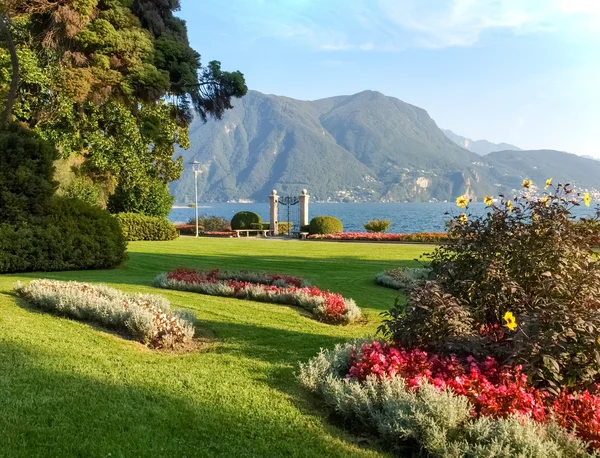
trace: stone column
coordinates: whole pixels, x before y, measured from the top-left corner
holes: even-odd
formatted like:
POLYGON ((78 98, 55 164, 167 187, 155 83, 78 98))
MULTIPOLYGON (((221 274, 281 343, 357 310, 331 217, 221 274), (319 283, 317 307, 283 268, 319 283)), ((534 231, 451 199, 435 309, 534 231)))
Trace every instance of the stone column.
POLYGON ((309 224, 309 203, 310 197, 307 193, 307 189, 303 189, 300 197, 299 195, 300 226, 304 226, 309 224))
POLYGON ((270 231, 272 235, 278 235, 278 205, 279 197, 276 190, 273 190, 271 195, 269 196, 270 204, 270 231))

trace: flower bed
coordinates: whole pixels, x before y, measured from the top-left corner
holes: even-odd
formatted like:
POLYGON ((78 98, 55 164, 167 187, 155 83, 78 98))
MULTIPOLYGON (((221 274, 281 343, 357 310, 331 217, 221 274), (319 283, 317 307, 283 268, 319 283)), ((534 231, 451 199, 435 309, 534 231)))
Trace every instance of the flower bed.
POLYGON ((402 290, 407 290, 427 280, 431 277, 431 270, 426 268, 397 268, 378 273, 375 278, 375 283, 385 287, 402 290))
POLYGON ((361 425, 377 433, 394 448, 413 447, 432 456, 524 456, 535 457, 590 456, 582 439, 589 442, 591 447, 598 448, 600 438, 598 425, 600 398, 587 391, 577 394, 560 393, 557 397, 531 387, 519 367, 502 366, 490 358, 480 361, 472 357, 460 361, 454 356, 443 357, 417 350, 406 350, 376 341, 350 343, 322 353, 300 367, 299 381, 306 388, 322 397, 326 404, 355 425, 361 425), (579 439, 572 436, 573 430, 579 439))
POLYGON ((410 234, 395 234, 367 232, 345 232, 347 233, 323 234, 318 234, 310 235, 308 238, 312 240, 326 240, 349 241, 377 241, 400 242, 437 243, 446 241, 449 236, 445 233, 426 233, 426 232, 410 234))
POLYGON ((312 287, 302 279, 284 275, 247 272, 224 272, 219 270, 205 271, 197 271, 192 269, 180 268, 158 276, 155 280, 155 286, 162 288, 190 291, 212 295, 284 304, 302 307, 323 321, 332 323, 347 324, 358 320, 361 316, 360 310, 352 299, 346 299, 342 295, 312 287))
POLYGON ((36 307, 79 320, 97 323, 108 328, 126 332, 141 342, 149 345, 154 348, 173 348, 192 340, 194 333, 194 328, 190 321, 179 314, 171 311, 169 302, 160 296, 136 294, 138 295, 126 294, 103 285, 92 285, 75 282, 64 282, 45 280, 35 280, 26 285, 18 283, 15 290, 18 295, 36 307))

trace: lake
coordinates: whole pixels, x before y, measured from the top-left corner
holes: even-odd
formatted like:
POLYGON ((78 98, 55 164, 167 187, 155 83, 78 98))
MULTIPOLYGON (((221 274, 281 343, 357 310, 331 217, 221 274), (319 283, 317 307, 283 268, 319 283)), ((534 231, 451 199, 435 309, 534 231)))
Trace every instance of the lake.
MULTIPOLYGON (((453 203, 311 203, 309 209, 310 217, 327 215, 335 217, 343 221, 345 232, 364 232, 363 224, 370 220, 379 219, 388 219, 392 223, 389 232, 396 233, 436 232, 445 230, 445 221, 451 217, 447 214, 455 215, 461 213, 460 209, 453 203)), ((199 215, 221 216, 229 221, 235 213, 241 211, 250 211, 258 213, 265 221, 269 221, 269 203, 210 203, 208 204, 199 204, 199 215)), ((174 208, 169 216, 170 220, 174 222, 186 222, 195 217, 195 208, 174 208)), ((474 203, 470 205, 469 212, 475 215, 482 215, 485 211, 485 205, 481 203, 474 203)), ((594 213, 593 208, 578 207, 572 212, 579 216, 590 215, 594 213)), ((280 205, 279 221, 287 221, 287 211, 280 205)))

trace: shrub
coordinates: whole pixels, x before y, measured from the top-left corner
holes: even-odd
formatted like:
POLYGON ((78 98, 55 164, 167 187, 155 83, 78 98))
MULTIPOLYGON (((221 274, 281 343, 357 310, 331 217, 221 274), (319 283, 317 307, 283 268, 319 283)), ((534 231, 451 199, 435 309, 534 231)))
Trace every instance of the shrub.
MULTIPOLYGON (((203 215, 198 217, 198 224, 201 230, 209 232, 226 232, 231 231, 231 227, 229 222, 222 217, 214 216, 203 215)), ((189 220, 187 224, 188 225, 194 226, 194 235, 195 233, 195 226, 196 222, 195 217, 189 220)))
POLYGON ((363 225, 367 232, 384 233, 388 230, 391 225, 390 220, 372 220, 363 225))
POLYGON ((378 273, 375 278, 375 283, 390 288, 402 290, 408 290, 423 283, 426 280, 430 280, 432 277, 431 270, 427 268, 397 268, 378 273))
POLYGON ((309 227, 309 232, 311 235, 316 234, 334 234, 343 232, 343 225, 341 221, 333 217, 329 216, 317 216, 311 220, 309 227))
POLYGON ((236 230, 253 229, 252 224, 262 224, 262 218, 257 213, 244 211, 243 212, 239 212, 234 215, 231 221, 231 230, 236 230))
POLYGON ((301 225, 300 227, 300 231, 302 232, 309 233, 310 231, 310 224, 306 225, 301 225))
POLYGON ((199 271, 183 268, 157 276, 155 280, 155 286, 162 288, 195 292, 212 295, 292 305, 304 308, 323 321, 345 324, 358 320, 362 314, 352 299, 345 299, 340 295, 308 286, 300 279, 287 276, 246 272, 230 273, 217 270, 209 271, 199 271))
MULTIPOLYGON (((580 389, 600 379, 600 348, 597 341, 600 331, 600 264, 594 252, 600 231, 599 215, 577 221, 570 211, 582 202, 589 206, 589 195, 576 195, 568 186, 559 185, 542 198, 532 197, 504 198, 497 204, 488 199, 488 214, 480 217, 464 214, 451 219, 448 242, 438 247, 430 256, 434 282, 412 296, 406 311, 392 311, 386 323, 389 334, 403 344, 418 345, 441 352, 446 343, 453 346, 451 351, 458 351, 458 343, 467 351, 523 365, 525 372, 536 385, 556 392, 564 385, 580 389), (444 326, 439 319, 452 323, 464 323, 459 326, 444 326), (408 338, 407 333, 416 333, 408 338)), ((468 207, 468 200, 463 197, 458 203, 468 207)))
POLYGON ((48 271, 113 268, 119 265, 125 258, 126 243, 117 220, 106 211, 89 205, 79 199, 54 198, 47 216, 33 218, 10 224, 0 224, 0 272, 48 271))
POLYGON ((60 191, 61 195, 68 198, 76 198, 81 200, 90 205, 97 206, 101 206, 103 202, 100 190, 89 177, 77 177, 70 182, 67 186, 60 191))
POLYGON ((132 213, 121 213, 116 215, 122 230, 125 239, 129 241, 160 241, 173 240, 177 238, 178 234, 174 225, 164 217, 155 217, 132 213))
POLYGON ((394 449, 402 456, 463 457, 512 457, 519 456, 535 458, 556 457, 590 457, 581 441, 570 437, 569 433, 554 423, 543 424, 527 418, 509 415, 505 418, 485 417, 473 417, 471 404, 468 397, 454 393, 450 388, 437 387, 425 381, 411 388, 402 376, 381 377, 369 376, 362 381, 348 375, 353 363, 357 348, 364 348, 365 341, 356 341, 342 345, 338 345, 332 350, 322 350, 320 354, 300 366, 299 381, 304 387, 321 398, 323 402, 354 427, 364 432, 377 434, 387 446, 394 449))
POLYGON ((58 184, 53 181, 54 169, 53 162, 57 157, 57 152, 52 146, 35 135, 32 131, 13 123, 0 129, 0 221, 6 223, 26 219, 31 215, 39 216, 46 212, 58 184))
POLYGON ((138 294, 138 295, 123 294, 119 291, 103 285, 97 286, 74 282, 61 282, 46 280, 36 280, 27 285, 18 283, 15 290, 18 295, 38 308, 79 320, 97 323, 108 328, 126 332, 138 340, 154 347, 172 347, 190 341, 194 334, 193 325, 175 313, 171 312, 169 301, 159 296, 138 294))
POLYGON ((166 217, 171 211, 174 199, 170 194, 168 187, 165 183, 158 179, 151 179, 147 182, 143 182, 130 186, 119 185, 114 194, 109 197, 108 208, 111 213, 139 213, 149 216, 166 217))

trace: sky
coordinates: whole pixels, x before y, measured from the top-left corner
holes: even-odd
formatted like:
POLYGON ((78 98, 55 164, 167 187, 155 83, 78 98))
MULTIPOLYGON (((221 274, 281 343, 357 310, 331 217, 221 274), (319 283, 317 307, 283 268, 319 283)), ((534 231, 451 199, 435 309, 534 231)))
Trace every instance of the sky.
POLYGON ((424 108, 439 126, 469 138, 511 143, 525 149, 555 149, 600 158, 600 0, 182 0, 179 16, 187 21, 191 44, 202 56, 203 63, 218 59, 226 70, 240 70, 245 76, 249 89, 306 100, 374 90, 424 108))

